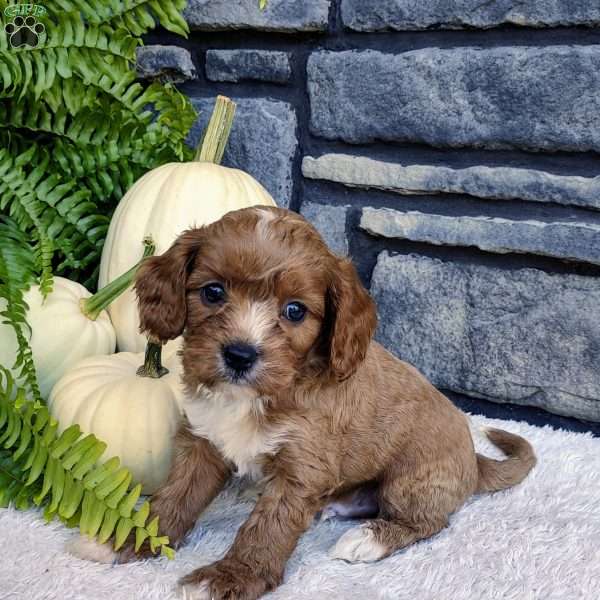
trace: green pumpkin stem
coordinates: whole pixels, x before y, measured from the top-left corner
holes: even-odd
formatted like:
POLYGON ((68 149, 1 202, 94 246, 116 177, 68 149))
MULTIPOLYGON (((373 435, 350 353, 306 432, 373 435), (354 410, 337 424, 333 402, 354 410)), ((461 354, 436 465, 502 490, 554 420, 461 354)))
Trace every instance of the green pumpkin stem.
POLYGON ((145 352, 144 364, 137 369, 136 374, 141 377, 148 377, 158 379, 170 372, 169 370, 163 366, 161 361, 162 347, 161 343, 156 343, 148 339, 145 352))
POLYGON ((148 237, 143 240, 144 246, 144 251, 142 259, 133 267, 105 286, 95 294, 88 298, 81 299, 80 304, 80 309, 83 314, 91 320, 95 321, 103 310, 107 307, 130 286, 141 263, 149 256, 153 255, 155 251, 155 245, 151 238, 148 237))
POLYGON ((236 104, 229 98, 222 96, 218 96, 209 122, 196 153, 194 160, 201 162, 211 162, 217 164, 221 162, 231 129, 236 109, 236 104))

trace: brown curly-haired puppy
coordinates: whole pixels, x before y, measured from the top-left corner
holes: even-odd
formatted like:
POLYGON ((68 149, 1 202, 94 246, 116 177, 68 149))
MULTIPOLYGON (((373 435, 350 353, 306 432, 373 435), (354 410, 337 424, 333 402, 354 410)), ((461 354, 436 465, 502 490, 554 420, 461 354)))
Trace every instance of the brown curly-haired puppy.
POLYGON ((165 254, 147 260, 138 273, 136 287, 143 331, 163 342, 184 334, 182 360, 187 390, 186 420, 176 438, 176 453, 168 480, 152 499, 153 512, 159 516, 161 529, 175 545, 181 541, 233 473, 264 480, 264 492, 226 555, 216 563, 196 569, 182 580, 188 599, 253 600, 280 584, 287 559, 317 513, 333 502, 343 514, 353 514, 352 501, 360 497, 357 514, 375 513, 374 517, 344 534, 331 551, 331 557, 351 562, 378 560, 447 526, 449 516, 474 493, 498 490, 518 484, 536 463, 532 448, 523 438, 498 430, 488 430, 488 437, 510 457, 498 462, 475 453, 467 418, 414 368, 396 358, 372 339, 376 324, 376 309, 350 261, 333 255, 315 229, 297 213, 265 206, 231 212, 212 225, 184 232, 165 254))

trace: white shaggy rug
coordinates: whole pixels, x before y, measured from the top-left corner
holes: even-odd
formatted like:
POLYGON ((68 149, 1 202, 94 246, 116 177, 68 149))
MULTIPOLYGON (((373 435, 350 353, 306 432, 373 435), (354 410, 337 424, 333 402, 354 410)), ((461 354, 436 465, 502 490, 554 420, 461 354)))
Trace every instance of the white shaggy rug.
MULTIPOLYGON (((491 425, 525 435, 535 447, 540 462, 526 481, 515 489, 473 499, 452 518, 450 527, 430 540, 424 541, 378 563, 352 565, 330 559, 326 553, 340 535, 356 523, 332 521, 316 524, 306 533, 289 563, 284 585, 265 598, 272 600, 566 600, 600 599, 600 440, 588 434, 576 434, 514 422, 473 417, 474 425, 491 425)), ((56 523, 45 525, 36 511, 18 512, 11 509, 0 510, 0 599, 5 600, 176 600, 176 579, 196 567, 218 559, 233 540, 236 530, 251 509, 251 504, 239 502, 237 489, 224 491, 198 523, 185 548, 179 551, 174 562, 161 559, 133 564, 112 566, 84 562, 65 553, 64 545, 75 533, 56 523)), ((476 440, 477 449, 496 456, 484 442, 476 440)))

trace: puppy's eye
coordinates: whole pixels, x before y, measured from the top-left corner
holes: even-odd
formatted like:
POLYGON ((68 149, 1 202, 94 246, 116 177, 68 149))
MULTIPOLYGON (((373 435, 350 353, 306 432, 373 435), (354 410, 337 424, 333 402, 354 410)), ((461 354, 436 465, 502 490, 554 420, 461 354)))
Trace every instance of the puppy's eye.
POLYGON ((226 294, 224 287, 218 283, 211 283, 202 287, 200 291, 201 296, 205 303, 210 305, 219 304, 225 300, 226 294))
POLYGON ((295 323, 300 322, 303 320, 306 314, 307 310, 306 306, 299 302, 293 301, 295 302, 290 302, 285 305, 283 311, 283 316, 288 320, 295 323))

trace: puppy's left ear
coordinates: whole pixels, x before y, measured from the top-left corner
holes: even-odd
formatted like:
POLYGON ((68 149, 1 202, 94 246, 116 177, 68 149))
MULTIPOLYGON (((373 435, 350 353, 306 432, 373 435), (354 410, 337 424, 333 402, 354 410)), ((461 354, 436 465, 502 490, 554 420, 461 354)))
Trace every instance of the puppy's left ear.
POLYGON ((345 380, 355 372, 359 364, 364 360, 377 324, 377 317, 375 305, 361 281, 351 261, 346 259, 339 259, 332 276, 332 280, 329 291, 330 311, 330 317, 333 321, 330 332, 329 363, 331 371, 339 381, 345 380))
POLYGON ((135 291, 137 295, 140 323, 140 332, 162 342, 175 338, 182 334, 187 316, 186 293, 186 285, 189 269, 200 247, 201 229, 192 229, 181 234, 169 249, 161 255, 151 257, 145 260, 137 271, 135 282, 135 291))

